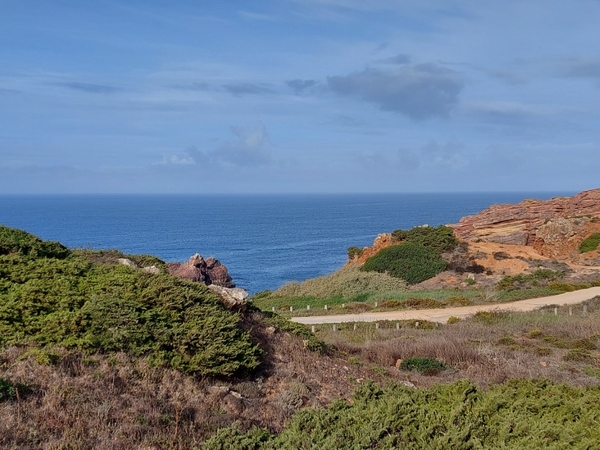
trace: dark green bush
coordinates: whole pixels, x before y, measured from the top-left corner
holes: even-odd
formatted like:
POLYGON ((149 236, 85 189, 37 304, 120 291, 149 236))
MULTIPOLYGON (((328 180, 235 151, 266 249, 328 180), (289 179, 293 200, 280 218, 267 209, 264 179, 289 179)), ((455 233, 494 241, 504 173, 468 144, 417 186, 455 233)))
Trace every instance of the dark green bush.
POLYGON ((416 284, 428 279, 445 270, 447 263, 432 249, 419 244, 409 242, 402 244, 393 246, 383 249, 367 260, 361 269, 365 271, 371 271, 383 273, 387 273, 392 276, 403 279, 409 284, 416 284))
POLYGON ((33 235, 21 230, 4 226, 0 226, 0 255, 6 255, 16 253, 27 256, 42 258, 56 258, 61 259, 67 257, 70 252, 68 248, 57 242, 49 241, 44 241, 33 235))
POLYGON ((426 247, 430 248, 439 254, 452 250, 458 245, 459 241, 454 235, 454 230, 450 227, 444 225, 436 227, 429 227, 425 226, 419 227, 415 227, 409 230, 395 230, 392 234, 392 240, 396 242, 409 242, 422 245, 426 247))
POLYGON ((2 378, 0 378, 0 402, 14 398, 16 395, 16 386, 9 381, 2 378))
POLYGON ((403 360, 400 365, 400 369, 409 371, 413 371, 422 373, 427 374, 431 374, 438 373, 446 369, 446 366, 441 362, 437 360, 432 358, 416 357, 411 357, 403 360))
POLYGON ((597 250, 600 245, 600 233, 594 233, 587 238, 580 244, 579 249, 580 253, 583 253, 597 250))

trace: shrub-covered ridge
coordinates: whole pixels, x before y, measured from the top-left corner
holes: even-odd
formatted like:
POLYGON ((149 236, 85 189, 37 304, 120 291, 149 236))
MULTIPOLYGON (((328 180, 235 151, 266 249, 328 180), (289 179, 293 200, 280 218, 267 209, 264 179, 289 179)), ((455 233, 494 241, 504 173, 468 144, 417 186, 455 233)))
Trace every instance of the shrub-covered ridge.
POLYGON ((58 243, 46 243, 20 230, 3 229, 0 235, 5 241, 0 242, 0 248, 10 249, 0 257, 0 348, 8 345, 30 343, 38 346, 59 345, 91 352, 124 351, 132 355, 146 355, 157 364, 167 365, 187 373, 206 376, 226 376, 254 369, 259 365, 261 350, 239 326, 240 317, 227 310, 216 296, 201 284, 189 282, 164 274, 155 275, 121 265, 95 263, 76 253, 65 255, 58 243), (53 253, 44 249, 55 249, 55 244, 61 259, 53 257, 53 253))

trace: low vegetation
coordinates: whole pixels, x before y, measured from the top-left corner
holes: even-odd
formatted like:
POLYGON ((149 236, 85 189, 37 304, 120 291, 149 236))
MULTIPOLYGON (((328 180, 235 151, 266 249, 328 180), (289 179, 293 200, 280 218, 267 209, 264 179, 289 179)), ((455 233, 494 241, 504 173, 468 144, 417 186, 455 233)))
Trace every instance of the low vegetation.
POLYGON ((520 449, 543 448, 593 448, 598 443, 599 433, 595 425, 600 419, 600 388, 576 388, 554 384, 544 380, 520 380, 510 381, 483 391, 471 382, 463 380, 447 385, 441 385, 422 390, 396 385, 383 389, 372 383, 366 383, 355 390, 352 403, 340 400, 321 410, 303 410, 296 414, 286 429, 279 435, 271 436, 265 431, 255 430, 249 434, 243 434, 234 429, 221 430, 206 445, 206 449, 279 449, 283 448, 336 450, 343 448, 367 449, 480 448, 501 448, 520 449))
POLYGON ((361 271, 359 266, 352 264, 348 264, 332 274, 307 280, 301 283, 295 282, 287 284, 280 288, 271 295, 274 297, 304 297, 325 298, 338 297, 347 299, 371 294, 395 291, 402 291, 406 289, 406 283, 385 273, 370 273, 361 271))
POLYGON ((580 244, 579 249, 580 253, 584 253, 593 251, 597 250, 600 245, 600 233, 594 233, 587 238, 580 244))

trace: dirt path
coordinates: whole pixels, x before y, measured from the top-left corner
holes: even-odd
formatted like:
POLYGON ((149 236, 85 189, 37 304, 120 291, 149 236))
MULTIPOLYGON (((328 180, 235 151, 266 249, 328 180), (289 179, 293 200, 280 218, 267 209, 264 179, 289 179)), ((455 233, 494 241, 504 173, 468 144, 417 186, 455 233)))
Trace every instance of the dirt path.
POLYGON ((580 303, 600 295, 600 286, 552 296, 496 304, 467 306, 451 308, 415 310, 404 310, 384 312, 322 316, 300 317, 291 318, 292 321, 305 324, 339 323, 346 322, 370 322, 386 320, 405 320, 418 319, 442 323, 446 323, 449 317, 465 318, 481 311, 505 310, 520 311, 532 311, 547 305, 564 305, 580 303))

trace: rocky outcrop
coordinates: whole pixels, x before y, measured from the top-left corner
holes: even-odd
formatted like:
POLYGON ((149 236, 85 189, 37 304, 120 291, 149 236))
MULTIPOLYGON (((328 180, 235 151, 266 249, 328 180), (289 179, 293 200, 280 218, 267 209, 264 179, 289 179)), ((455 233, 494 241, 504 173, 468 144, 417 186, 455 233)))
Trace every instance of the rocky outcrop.
POLYGON ((375 239, 372 246, 368 247, 364 247, 361 252, 347 262, 350 263, 363 264, 366 260, 377 253, 381 250, 390 246, 393 245, 392 241, 392 237, 391 233, 384 233, 378 235, 375 239))
POLYGON ((232 281, 232 279, 228 272, 227 268, 214 258, 210 257, 205 260, 200 254, 196 253, 187 262, 181 263, 169 263, 168 266, 169 273, 175 276, 210 285, 214 285, 229 288, 235 288, 235 284, 232 281))
POLYGON ((572 197, 560 197, 547 200, 525 200, 517 204, 508 204, 494 205, 477 214, 462 218, 458 224, 451 225, 460 239, 472 242, 480 241, 533 247, 542 255, 552 257, 567 257, 576 255, 578 246, 590 234, 600 231, 600 188, 582 192, 572 197))
POLYGON ((249 295, 247 291, 243 289, 239 288, 227 288, 213 284, 208 286, 208 288, 219 295, 227 307, 232 310, 242 311, 245 309, 249 295))

